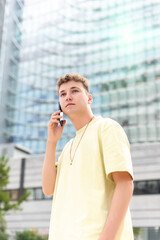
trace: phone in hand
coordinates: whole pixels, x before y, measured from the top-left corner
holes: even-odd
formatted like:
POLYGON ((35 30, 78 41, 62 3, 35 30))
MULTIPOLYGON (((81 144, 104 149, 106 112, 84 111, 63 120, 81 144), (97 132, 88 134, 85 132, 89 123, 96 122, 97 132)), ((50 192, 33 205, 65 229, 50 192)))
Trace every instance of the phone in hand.
POLYGON ((61 126, 63 126, 63 115, 62 109, 59 101, 58 104, 58 110, 60 110, 61 111, 59 115, 62 116, 61 120, 60 118, 59 121, 61 126))

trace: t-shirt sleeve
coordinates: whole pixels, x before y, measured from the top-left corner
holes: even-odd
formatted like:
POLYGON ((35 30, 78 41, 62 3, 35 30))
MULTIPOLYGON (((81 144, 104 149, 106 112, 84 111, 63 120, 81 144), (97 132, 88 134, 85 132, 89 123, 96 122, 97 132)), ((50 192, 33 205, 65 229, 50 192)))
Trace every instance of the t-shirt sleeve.
POLYGON ((108 125, 107 123, 103 126, 101 134, 103 158, 106 175, 112 180, 111 174, 112 172, 123 171, 127 171, 131 176, 133 180, 133 170, 131 156, 130 151, 130 147, 128 139, 123 129, 114 119, 112 123, 108 125))

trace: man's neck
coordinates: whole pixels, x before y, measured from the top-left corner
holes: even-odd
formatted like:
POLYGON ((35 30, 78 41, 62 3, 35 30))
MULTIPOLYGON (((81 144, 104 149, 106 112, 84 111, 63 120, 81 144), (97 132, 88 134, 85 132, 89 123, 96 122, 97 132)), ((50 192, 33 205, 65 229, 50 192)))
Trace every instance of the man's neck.
POLYGON ((84 116, 85 115, 81 115, 81 117, 77 116, 74 116, 76 117, 70 119, 76 130, 77 131, 83 127, 87 124, 92 120, 94 116, 92 112, 90 112, 90 113, 84 116))

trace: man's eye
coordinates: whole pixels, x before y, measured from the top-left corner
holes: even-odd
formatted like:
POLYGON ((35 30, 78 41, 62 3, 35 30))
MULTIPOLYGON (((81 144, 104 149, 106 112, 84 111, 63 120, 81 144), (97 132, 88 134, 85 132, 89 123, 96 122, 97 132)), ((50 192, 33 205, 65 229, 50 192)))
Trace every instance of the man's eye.
POLYGON ((60 95, 61 97, 65 96, 65 93, 63 93, 60 95))
POLYGON ((74 91, 73 89, 73 92, 77 92, 79 91, 75 89, 74 91))

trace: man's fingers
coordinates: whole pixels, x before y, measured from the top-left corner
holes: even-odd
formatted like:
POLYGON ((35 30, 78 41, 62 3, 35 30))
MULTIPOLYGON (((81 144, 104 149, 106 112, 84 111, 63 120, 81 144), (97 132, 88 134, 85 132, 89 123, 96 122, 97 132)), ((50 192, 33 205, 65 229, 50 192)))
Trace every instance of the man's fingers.
MULTIPOLYGON (((63 117, 59 115, 61 114, 58 113, 58 110, 55 115, 55 113, 51 115, 51 118, 49 119, 59 119, 63 117)), ((60 112, 60 111, 59 110, 59 112, 60 112)))
POLYGON ((62 116, 58 115, 54 116, 52 116, 51 119, 55 119, 62 118, 62 116))
POLYGON ((51 115, 50 122, 53 123, 57 123, 55 124, 59 123, 59 119, 60 119, 63 117, 58 114, 62 111, 59 110, 57 111, 51 115))
POLYGON ((51 120, 52 123, 59 123, 59 120, 58 120, 54 119, 56 120, 51 120))
POLYGON ((62 111, 59 110, 57 111, 51 115, 51 117, 56 115, 60 113, 62 111))

